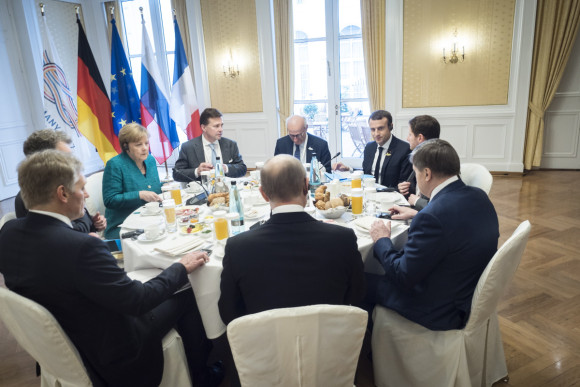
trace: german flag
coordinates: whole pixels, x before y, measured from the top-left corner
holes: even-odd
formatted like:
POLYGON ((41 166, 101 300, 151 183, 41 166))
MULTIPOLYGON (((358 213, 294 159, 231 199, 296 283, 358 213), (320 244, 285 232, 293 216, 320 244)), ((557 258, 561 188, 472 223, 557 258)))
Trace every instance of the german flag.
POLYGON ((79 130, 96 148, 99 154, 104 163, 121 152, 118 137, 115 135, 113 127, 110 101, 83 28, 77 16, 77 22, 79 30, 78 49, 78 68, 77 91, 78 125, 79 130))

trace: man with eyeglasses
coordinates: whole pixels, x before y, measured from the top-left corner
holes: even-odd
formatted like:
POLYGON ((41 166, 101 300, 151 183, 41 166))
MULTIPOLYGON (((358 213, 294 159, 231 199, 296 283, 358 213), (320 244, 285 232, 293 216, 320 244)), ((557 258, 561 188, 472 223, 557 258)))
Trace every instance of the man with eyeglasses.
POLYGON ((305 117, 297 115, 293 115, 287 119, 286 123, 288 135, 277 140, 274 155, 287 154, 295 157, 303 163, 310 163, 313 155, 315 155, 320 163, 325 167, 327 172, 331 172, 331 157, 328 145, 326 141, 316 136, 307 133, 308 125, 305 117))

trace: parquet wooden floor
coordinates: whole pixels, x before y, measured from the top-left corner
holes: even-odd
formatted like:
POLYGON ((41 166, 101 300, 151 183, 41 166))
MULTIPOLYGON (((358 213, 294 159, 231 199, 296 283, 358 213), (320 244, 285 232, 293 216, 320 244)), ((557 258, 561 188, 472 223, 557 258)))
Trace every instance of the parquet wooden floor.
MULTIPOLYGON (((500 244, 504 242, 521 222, 527 219, 532 223, 532 232, 520 266, 499 305, 499 316, 510 379, 508 383, 500 382, 494 386, 513 386, 522 387, 553 386, 557 387, 580 386, 580 253, 580 171, 533 171, 524 177, 494 176, 494 183, 490 195, 498 213, 501 233, 500 244)), ((0 323, 0 386, 38 386, 40 381, 34 376, 34 362, 16 343, 0 323)), ((359 387, 373 387, 372 364, 363 358, 357 383, 359 387)), ((0 287, 4 283, 0 275, 0 287)))

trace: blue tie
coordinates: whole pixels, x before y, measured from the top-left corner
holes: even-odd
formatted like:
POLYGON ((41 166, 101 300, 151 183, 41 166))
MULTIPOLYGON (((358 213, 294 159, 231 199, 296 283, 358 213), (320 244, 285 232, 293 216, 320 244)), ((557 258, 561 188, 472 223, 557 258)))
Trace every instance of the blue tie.
POLYGON ((215 150, 215 144, 210 143, 209 145, 211 149, 212 153, 212 165, 215 166, 216 164, 216 160, 217 156, 215 150))
POLYGON ((295 144, 295 148, 294 157, 296 157, 299 161, 300 159, 300 146, 295 144))

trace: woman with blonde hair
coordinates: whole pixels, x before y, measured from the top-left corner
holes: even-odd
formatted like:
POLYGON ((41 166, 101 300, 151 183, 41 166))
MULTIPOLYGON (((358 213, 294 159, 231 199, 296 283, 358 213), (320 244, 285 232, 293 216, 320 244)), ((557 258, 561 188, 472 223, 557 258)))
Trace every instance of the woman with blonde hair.
POLYGON ((105 168, 103 178, 103 198, 106 210, 107 227, 105 231, 105 237, 109 239, 119 239, 119 225, 136 209, 147 202, 161 201, 161 187, 155 159, 149 153, 149 135, 146 128, 136 123, 131 123, 124 126, 120 131, 118 137, 123 152, 108 161, 105 168))

